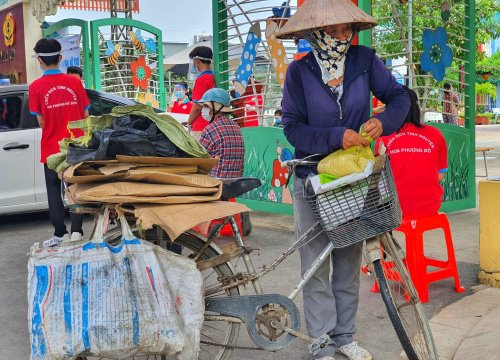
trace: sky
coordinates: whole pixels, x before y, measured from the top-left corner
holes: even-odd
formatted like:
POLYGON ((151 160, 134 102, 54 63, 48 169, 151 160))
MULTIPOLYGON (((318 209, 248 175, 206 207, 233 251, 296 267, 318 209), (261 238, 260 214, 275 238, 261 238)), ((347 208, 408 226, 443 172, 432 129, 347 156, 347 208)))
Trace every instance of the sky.
MULTIPOLYGON (((210 0, 140 0, 140 14, 134 13, 132 18, 145 22, 162 30, 163 40, 171 42, 186 42, 193 43, 193 36, 204 33, 212 35, 212 6, 210 0)), ((109 13, 105 12, 80 11, 64 10, 59 9, 57 14, 46 18, 46 21, 53 22, 68 18, 81 18, 85 20, 92 20, 109 17, 109 13)))

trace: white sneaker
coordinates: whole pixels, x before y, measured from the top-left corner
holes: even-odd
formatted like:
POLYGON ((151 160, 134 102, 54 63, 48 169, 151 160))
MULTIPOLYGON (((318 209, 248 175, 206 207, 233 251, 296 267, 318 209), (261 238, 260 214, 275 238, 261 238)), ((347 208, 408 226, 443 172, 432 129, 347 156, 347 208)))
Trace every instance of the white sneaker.
POLYGON ((83 239, 83 235, 79 232, 73 232, 71 235, 71 241, 81 241, 83 239))
POLYGON ((315 360, 335 360, 335 358, 331 356, 326 356, 322 357, 315 360))
POLYGON ((365 349, 358 345, 358 343, 353 341, 351 343, 338 348, 337 351, 349 358, 349 360, 372 360, 372 355, 365 349))
POLYGON ((42 244, 43 247, 53 247, 58 245, 66 241, 70 241, 70 237, 69 234, 65 233, 62 237, 53 236, 53 237, 49 239, 44 241, 42 244))

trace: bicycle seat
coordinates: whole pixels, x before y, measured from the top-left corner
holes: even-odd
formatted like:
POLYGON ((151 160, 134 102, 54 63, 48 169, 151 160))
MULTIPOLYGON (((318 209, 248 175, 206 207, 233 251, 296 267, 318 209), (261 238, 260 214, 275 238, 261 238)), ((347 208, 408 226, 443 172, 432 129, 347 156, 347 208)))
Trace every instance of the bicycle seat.
POLYGON ((238 197, 254 189, 259 187, 261 185, 261 181, 256 178, 231 178, 229 179, 218 179, 223 183, 221 199, 225 201, 229 200, 229 199, 238 197))

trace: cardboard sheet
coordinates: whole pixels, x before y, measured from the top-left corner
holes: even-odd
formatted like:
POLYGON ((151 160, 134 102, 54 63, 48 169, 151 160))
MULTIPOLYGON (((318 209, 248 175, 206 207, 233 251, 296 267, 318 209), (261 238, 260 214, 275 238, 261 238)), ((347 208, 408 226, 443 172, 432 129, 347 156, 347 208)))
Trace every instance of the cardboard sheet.
POLYGON ((156 184, 125 182, 112 182, 108 183, 73 184, 68 189, 71 198, 75 199, 78 203, 95 202, 99 202, 116 204, 121 203, 131 204, 140 203, 165 204, 193 203, 218 200, 222 192, 222 185, 210 187, 156 184))
POLYGON ((215 178, 212 178, 206 175, 200 174, 183 174, 181 175, 177 174, 165 173, 155 170, 146 170, 143 168, 129 170, 126 175, 120 180, 123 181, 131 181, 144 183, 165 184, 179 185, 206 188, 221 187, 221 181, 215 178))
POLYGON ((247 206, 239 203, 222 201, 214 201, 194 204, 163 205, 135 205, 135 215, 139 223, 143 228, 148 229, 155 225, 161 226, 167 233, 172 240, 176 239, 182 233, 202 223, 227 216, 236 214, 250 210, 247 206))
POLYGON ((196 166, 205 173, 209 173, 210 171, 217 162, 219 158, 179 158, 157 157, 148 157, 144 156, 138 157, 121 155, 117 155, 117 160, 121 162, 133 163, 150 164, 177 165, 194 165, 196 166))
MULTIPOLYGON (((140 172, 145 174, 149 173, 178 174, 195 174, 199 171, 196 165, 180 165, 176 166, 170 165, 163 165, 124 163, 118 163, 114 161, 110 163, 104 162, 85 162, 70 166, 63 172, 63 177, 66 182, 73 184, 80 184, 100 182, 123 181, 127 181, 127 175, 130 171, 135 170, 135 177, 140 172)), ((145 180, 148 176, 145 176, 141 179, 145 180)), ((146 181, 150 183, 155 181, 146 181)))

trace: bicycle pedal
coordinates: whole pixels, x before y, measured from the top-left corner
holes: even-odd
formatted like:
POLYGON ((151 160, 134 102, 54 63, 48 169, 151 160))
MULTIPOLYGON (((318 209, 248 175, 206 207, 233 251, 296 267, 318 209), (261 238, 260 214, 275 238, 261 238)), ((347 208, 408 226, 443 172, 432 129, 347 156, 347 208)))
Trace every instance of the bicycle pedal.
POLYGON ((330 337, 327 333, 324 334, 318 338, 308 346, 308 350, 310 354, 315 355, 329 345, 334 344, 334 342, 330 337))

